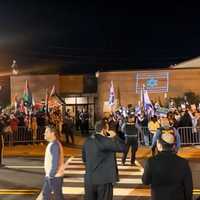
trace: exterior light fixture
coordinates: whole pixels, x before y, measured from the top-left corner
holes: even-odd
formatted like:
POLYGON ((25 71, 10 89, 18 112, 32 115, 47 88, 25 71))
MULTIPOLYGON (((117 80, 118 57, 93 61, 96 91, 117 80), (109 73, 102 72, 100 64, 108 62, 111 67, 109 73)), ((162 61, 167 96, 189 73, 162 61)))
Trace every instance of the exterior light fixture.
POLYGON ((100 72, 98 70, 95 74, 96 78, 99 78, 100 72))

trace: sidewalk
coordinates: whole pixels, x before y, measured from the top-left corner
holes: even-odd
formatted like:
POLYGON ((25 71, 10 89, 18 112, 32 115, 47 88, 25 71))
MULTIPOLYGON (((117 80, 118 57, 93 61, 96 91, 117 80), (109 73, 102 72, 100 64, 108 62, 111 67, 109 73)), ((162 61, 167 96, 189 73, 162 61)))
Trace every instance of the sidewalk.
MULTIPOLYGON (((9 146, 5 146, 4 151, 4 157, 9 157, 24 156, 28 156, 32 157, 37 156, 43 157, 45 152, 46 144, 38 144, 34 145, 30 144, 32 145, 23 145, 9 146)), ((64 146, 64 152, 65 156, 80 156, 82 151, 82 146, 85 140, 85 138, 83 138, 80 136, 75 136, 75 145, 70 145, 64 146)), ((200 145, 198 146, 182 147, 179 152, 179 155, 185 158, 190 159, 200 159, 200 145)), ((139 147, 137 154, 137 158, 146 158, 152 155, 151 154, 150 148, 146 147, 139 147)))

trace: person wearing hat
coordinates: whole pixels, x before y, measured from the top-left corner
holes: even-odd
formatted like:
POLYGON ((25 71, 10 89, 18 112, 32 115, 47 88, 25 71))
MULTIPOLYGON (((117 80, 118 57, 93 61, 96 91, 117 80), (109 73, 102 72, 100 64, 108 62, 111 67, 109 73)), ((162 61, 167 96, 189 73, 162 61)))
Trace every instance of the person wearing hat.
POLYGON ((142 178, 143 184, 151 186, 151 194, 152 200, 192 200, 193 183, 192 178, 191 170, 188 163, 185 159, 178 156, 174 153, 175 139, 176 141, 174 134, 170 133, 160 134, 157 141, 157 147, 159 152, 157 156, 151 157, 146 161, 144 171, 142 178))
POLYGON ((115 153, 118 152, 123 152, 125 148, 124 143, 112 130, 110 133, 108 123, 105 119, 100 121, 95 124, 95 133, 88 138, 83 146, 82 153, 82 159, 85 165, 85 174, 84 178, 85 184, 84 183, 85 189, 85 199, 90 200, 96 200, 100 199, 105 200, 113 200, 113 186, 119 179, 118 174, 117 163, 115 153))
POLYGON ((155 155, 156 143, 158 139, 160 134, 164 134, 169 133, 174 134, 174 135, 176 139, 175 141, 174 152, 177 152, 181 145, 180 135, 179 134, 176 130, 175 128, 171 127, 169 121, 167 117, 162 117, 164 118, 160 118, 160 122, 161 126, 153 136, 151 148, 152 149, 152 153, 153 157, 155 155))

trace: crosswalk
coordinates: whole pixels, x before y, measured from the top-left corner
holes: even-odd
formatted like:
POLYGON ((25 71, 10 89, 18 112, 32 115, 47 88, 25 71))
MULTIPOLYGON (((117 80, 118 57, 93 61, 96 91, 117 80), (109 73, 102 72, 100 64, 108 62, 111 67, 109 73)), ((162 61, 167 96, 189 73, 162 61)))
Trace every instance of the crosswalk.
MULTIPOLYGON (((140 163, 136 161, 136 166, 131 166, 130 163, 130 159, 127 159, 127 165, 125 166, 121 165, 121 159, 117 157, 118 169, 119 169, 120 181, 114 187, 114 200, 124 200, 133 199, 148 199, 150 194, 149 193, 149 189, 144 187, 142 184, 141 177, 143 173, 143 168, 140 164, 140 163)), ((81 157, 70 157, 67 162, 65 168, 65 174, 63 186, 63 192, 65 196, 66 199, 72 199, 74 200, 83 199, 84 195, 84 178, 85 168, 83 163, 81 159, 81 157)))

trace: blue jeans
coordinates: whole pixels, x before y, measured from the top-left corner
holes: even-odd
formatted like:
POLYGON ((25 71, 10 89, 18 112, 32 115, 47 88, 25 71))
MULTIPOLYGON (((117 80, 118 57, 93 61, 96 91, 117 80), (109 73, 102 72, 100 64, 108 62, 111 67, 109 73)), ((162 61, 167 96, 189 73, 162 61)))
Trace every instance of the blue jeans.
POLYGON ((52 198, 51 199, 52 193, 51 195, 52 191, 54 194, 55 200, 64 200, 64 195, 63 197, 62 191, 63 177, 57 177, 51 178, 45 177, 43 188, 43 200, 51 200, 52 198))
POLYGON ((150 136, 148 135, 144 135, 144 140, 145 146, 150 146, 150 136))

